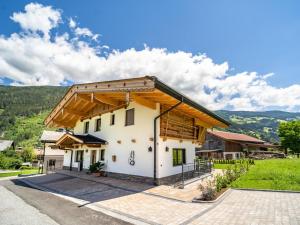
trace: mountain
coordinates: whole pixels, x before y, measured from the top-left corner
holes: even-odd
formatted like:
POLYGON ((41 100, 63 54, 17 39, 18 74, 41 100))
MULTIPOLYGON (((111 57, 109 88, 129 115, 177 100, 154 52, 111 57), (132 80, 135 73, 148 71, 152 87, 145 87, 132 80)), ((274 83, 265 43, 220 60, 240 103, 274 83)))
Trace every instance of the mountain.
POLYGON ((42 130, 44 129, 43 121, 48 112, 51 110, 64 94, 68 87, 43 86, 35 87, 24 87, 2 86, 0 84, 0 138, 13 139, 17 145, 26 146, 36 145, 42 130))
MULTIPOLYGON (((41 133, 44 128, 43 120, 50 111, 61 98, 67 90, 68 87, 45 86, 23 87, 0 86, 0 138, 5 138, 15 140, 16 144, 20 146, 33 146, 39 144, 39 138, 41 133)), ((264 140, 274 142, 278 142, 277 130, 279 122, 300 119, 300 113, 294 113, 279 111, 253 112, 244 111, 229 111, 221 110, 215 112, 233 124, 228 130, 234 132, 243 133, 258 137, 264 140)))
POLYGON ((266 111, 262 112, 246 111, 232 111, 220 110, 215 112, 233 124, 226 130, 234 132, 247 134, 273 143, 279 142, 279 138, 277 134, 278 126, 280 122, 295 120, 300 120, 300 113, 296 113, 281 111, 266 111))

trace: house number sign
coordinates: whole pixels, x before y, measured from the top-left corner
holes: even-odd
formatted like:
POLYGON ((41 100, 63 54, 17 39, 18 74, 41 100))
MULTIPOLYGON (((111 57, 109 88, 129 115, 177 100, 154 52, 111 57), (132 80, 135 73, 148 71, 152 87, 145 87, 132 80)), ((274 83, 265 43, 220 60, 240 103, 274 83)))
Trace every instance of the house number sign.
POLYGON ((133 151, 131 151, 130 154, 128 161, 131 166, 134 166, 135 164, 135 152, 133 151))

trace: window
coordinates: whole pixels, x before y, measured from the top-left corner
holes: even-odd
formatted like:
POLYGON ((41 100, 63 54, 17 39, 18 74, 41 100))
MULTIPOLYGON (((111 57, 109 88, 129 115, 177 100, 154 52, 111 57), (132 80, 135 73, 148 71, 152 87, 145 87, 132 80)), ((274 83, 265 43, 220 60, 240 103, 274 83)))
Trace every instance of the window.
POLYGON ((126 110, 125 126, 135 125, 134 124, 134 109, 128 109, 130 110, 126 110))
POLYGON ((83 152, 85 151, 81 150, 78 150, 80 151, 76 151, 76 155, 75 162, 78 162, 83 161, 83 152))
POLYGON ((89 132, 89 122, 85 122, 84 125, 84 132, 85 134, 89 132))
POLYGON ((115 123, 115 114, 111 114, 110 121, 110 125, 114 125, 115 123))
POLYGON ((95 124, 95 131, 100 131, 101 129, 101 118, 97 118, 99 119, 96 119, 95 124))
POLYGON ((102 149, 100 151, 100 161, 104 161, 105 157, 105 151, 106 150, 102 149))
POLYGON ((183 165, 182 164, 182 163, 185 164, 186 162, 186 153, 185 149, 173 149, 173 166, 183 165))

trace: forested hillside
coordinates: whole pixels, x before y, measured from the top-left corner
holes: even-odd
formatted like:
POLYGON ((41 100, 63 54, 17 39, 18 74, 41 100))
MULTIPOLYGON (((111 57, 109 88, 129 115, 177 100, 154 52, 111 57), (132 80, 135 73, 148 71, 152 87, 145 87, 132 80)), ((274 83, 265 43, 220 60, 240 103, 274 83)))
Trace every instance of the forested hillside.
POLYGON ((263 112, 241 111, 229 111, 222 110, 215 112, 233 124, 228 129, 229 131, 248 134, 259 138, 268 141, 275 143, 280 141, 279 140, 277 133, 278 126, 280 122, 295 120, 300 120, 300 113, 295 113, 280 111, 267 111, 263 112))
POLYGON ((31 145, 36 144, 39 135, 44 126, 43 125, 43 120, 49 111, 59 100, 63 96, 67 89, 67 87, 39 86, 41 87, 22 87, 0 86, 0 137, 16 140, 17 144, 26 145, 31 145))
MULTIPOLYGON (((5 138, 14 140, 17 145, 26 146, 33 146, 37 145, 41 132, 44 128, 43 121, 47 114, 65 93, 68 87, 54 87, 50 86, 34 87, 22 87, 0 86, 0 138, 5 138)), ((215 112, 224 118, 230 121, 232 125, 228 130, 235 132, 249 134, 271 142, 278 142, 277 130, 279 122, 300 119, 300 113, 293 113, 278 111, 257 112, 237 111, 228 111, 222 110, 215 112)))

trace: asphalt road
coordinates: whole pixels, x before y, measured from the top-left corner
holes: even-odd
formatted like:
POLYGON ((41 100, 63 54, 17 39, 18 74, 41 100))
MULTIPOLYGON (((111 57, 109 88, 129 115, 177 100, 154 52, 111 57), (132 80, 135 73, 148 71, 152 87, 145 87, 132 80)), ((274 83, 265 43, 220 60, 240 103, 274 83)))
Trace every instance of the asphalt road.
POLYGON ((76 204, 46 192, 29 187, 20 181, 18 180, 6 180, 4 181, 0 181, 0 197, 1 201, 0 212, 0 224, 3 225, 7 224, 12 225, 57 225, 55 224, 64 225, 96 225, 103 224, 124 225, 128 223, 99 212, 90 209, 85 207, 80 207, 76 204))

